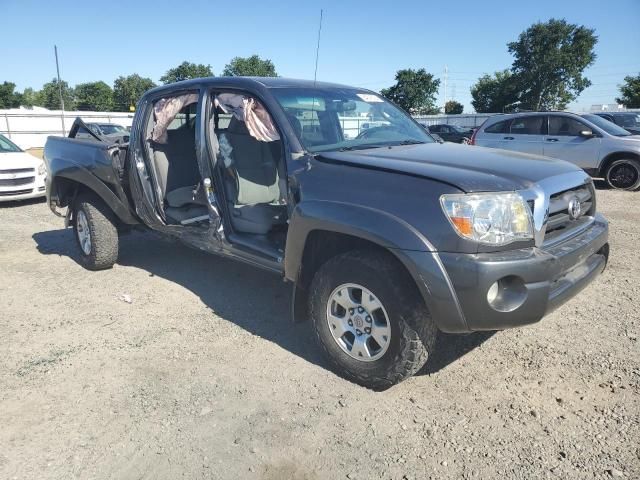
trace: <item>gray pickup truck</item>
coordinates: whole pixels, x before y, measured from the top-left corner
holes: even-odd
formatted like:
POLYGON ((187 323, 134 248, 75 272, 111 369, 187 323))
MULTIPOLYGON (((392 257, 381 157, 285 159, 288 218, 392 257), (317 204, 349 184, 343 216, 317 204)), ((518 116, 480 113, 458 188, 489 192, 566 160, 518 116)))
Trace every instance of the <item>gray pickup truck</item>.
POLYGON ((118 236, 134 228, 151 229, 205 251, 233 258, 274 272, 293 284, 292 319, 299 322, 310 320, 319 343, 333 369, 351 380, 374 389, 385 389, 420 370, 435 346, 438 331, 457 333, 510 328, 533 323, 578 293, 606 267, 609 250, 607 221, 596 211, 596 194, 591 178, 573 164, 532 155, 437 142, 407 114, 374 92, 335 84, 277 78, 220 77, 191 80, 156 88, 146 93, 137 105, 129 145, 50 136, 43 153, 48 167, 47 194, 51 209, 72 224, 84 267, 97 270, 112 267, 118 258, 118 236), (363 118, 373 127, 360 130, 363 118))

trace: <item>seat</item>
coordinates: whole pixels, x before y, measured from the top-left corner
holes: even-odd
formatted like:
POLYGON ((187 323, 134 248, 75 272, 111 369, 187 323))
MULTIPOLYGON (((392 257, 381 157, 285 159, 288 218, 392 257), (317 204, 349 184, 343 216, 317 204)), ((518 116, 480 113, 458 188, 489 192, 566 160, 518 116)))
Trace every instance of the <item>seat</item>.
POLYGON ((227 131, 224 135, 232 149, 231 153, 232 161, 229 167, 225 184, 230 210, 231 222, 236 231, 257 234, 267 234, 274 226, 284 222, 286 209, 284 205, 278 204, 283 197, 279 180, 278 167, 278 162, 281 152, 281 146, 280 141, 270 142, 262 142, 257 140, 250 135, 244 123, 233 117, 230 121, 227 131))
POLYGON ((202 188, 198 188, 201 179, 195 149, 195 138, 193 130, 183 127, 167 131, 168 139, 166 144, 152 143, 153 157, 158 179, 158 185, 161 191, 166 205, 165 212, 167 216, 179 223, 194 217, 207 216, 207 200, 202 188))

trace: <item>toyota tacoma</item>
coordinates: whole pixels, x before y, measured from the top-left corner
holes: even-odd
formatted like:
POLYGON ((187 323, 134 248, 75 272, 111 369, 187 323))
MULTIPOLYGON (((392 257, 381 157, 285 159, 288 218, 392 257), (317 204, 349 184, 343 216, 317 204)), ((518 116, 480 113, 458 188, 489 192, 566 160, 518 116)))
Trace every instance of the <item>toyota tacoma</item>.
POLYGON ((128 144, 73 138, 82 125, 80 119, 68 138, 49 137, 43 154, 48 168, 47 195, 50 208, 72 226, 83 266, 93 270, 111 268, 118 259, 118 236, 135 228, 150 229, 210 253, 230 257, 273 272, 292 284, 292 320, 298 322, 310 321, 319 345, 337 373, 372 389, 386 389, 418 371, 432 353, 439 331, 453 333, 506 329, 534 323, 584 289, 606 266, 609 251, 607 222, 597 211, 595 188, 588 174, 570 163, 533 155, 437 142, 404 111, 372 91, 327 83, 277 78, 220 77, 188 80, 147 91, 138 103, 128 144))

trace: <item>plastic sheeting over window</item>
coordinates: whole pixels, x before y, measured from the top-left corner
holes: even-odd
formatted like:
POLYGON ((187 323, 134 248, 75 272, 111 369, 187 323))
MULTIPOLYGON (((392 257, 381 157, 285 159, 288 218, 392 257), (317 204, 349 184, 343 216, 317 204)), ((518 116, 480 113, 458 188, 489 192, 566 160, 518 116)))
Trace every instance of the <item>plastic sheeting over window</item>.
POLYGON ((233 114, 236 119, 244 122, 251 136, 259 141, 266 142, 276 141, 280 139, 279 135, 271 117, 262 104, 258 101, 251 97, 246 97, 243 95, 227 93, 216 95, 216 105, 220 107, 225 113, 233 114))
POLYGON ((154 104, 153 111, 154 109, 155 124, 150 138, 157 143, 167 143, 167 128, 176 117, 179 112, 186 106, 197 102, 199 97, 198 93, 190 93, 182 95, 160 99, 154 104))

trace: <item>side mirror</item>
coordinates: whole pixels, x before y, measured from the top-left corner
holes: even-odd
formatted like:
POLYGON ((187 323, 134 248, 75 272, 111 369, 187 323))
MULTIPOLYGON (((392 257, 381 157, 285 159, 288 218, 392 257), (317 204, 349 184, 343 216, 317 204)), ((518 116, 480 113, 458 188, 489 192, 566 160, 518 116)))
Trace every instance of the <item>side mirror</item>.
POLYGON ((578 135, 584 138, 590 138, 594 136, 594 135, 593 131, 589 129, 584 129, 586 130, 581 130, 578 135))

